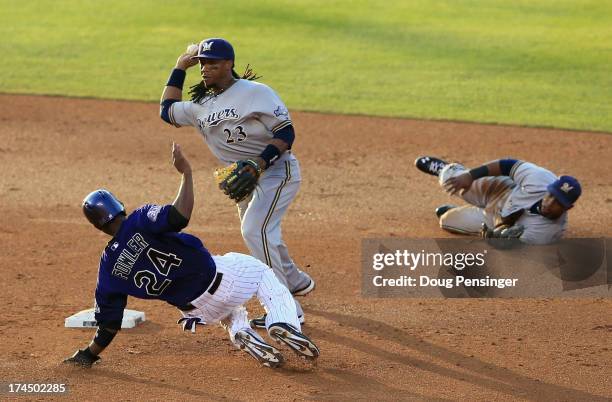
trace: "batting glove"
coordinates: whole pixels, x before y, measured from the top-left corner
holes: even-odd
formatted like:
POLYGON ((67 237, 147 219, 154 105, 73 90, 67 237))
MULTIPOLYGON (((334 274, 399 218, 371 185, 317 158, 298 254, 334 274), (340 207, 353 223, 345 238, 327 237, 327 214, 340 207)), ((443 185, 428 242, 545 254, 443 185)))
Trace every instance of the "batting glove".
POLYGON ((64 362, 65 363, 73 364, 79 366, 89 368, 96 362, 101 358, 91 352, 88 347, 81 350, 77 350, 72 357, 65 359, 64 362))

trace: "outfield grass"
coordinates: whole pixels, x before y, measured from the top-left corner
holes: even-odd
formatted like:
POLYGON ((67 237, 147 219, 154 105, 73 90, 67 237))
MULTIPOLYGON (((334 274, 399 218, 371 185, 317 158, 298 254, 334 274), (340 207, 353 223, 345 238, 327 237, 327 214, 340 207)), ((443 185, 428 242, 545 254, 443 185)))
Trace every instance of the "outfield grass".
MULTIPOLYGON (((31 93, 129 99, 157 100, 175 59, 188 43, 210 36, 224 36, 235 45, 239 70, 249 62, 266 83, 276 89, 291 109, 359 114, 459 120, 612 131, 612 1, 474 1, 465 0, 433 1, 218 1, 18 1, 0 0, 0 55, 0 92, 31 93)), ((194 69, 187 80, 192 83, 198 77, 194 69)))

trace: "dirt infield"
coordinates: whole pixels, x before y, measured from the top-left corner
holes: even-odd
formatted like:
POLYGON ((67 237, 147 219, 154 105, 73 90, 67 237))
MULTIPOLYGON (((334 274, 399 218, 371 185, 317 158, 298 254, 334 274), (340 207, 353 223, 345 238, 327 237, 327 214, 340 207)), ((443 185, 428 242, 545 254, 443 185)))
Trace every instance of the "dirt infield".
MULTIPOLYGON (((145 202, 171 202, 180 180, 170 163, 170 145, 173 139, 182 144, 194 167, 196 205, 189 231, 201 237, 212 252, 244 251, 236 209, 214 186, 211 173, 217 164, 196 132, 188 127, 178 130, 162 123, 155 104, 3 95, 0 131, 1 270, 0 367, 1 382, 67 382, 70 399, 159 400, 422 400, 604 400, 612 398, 612 301, 604 299, 560 300, 381 300, 360 298, 360 239, 373 236, 448 237, 438 227, 432 209, 449 199, 436 186, 433 178, 419 173, 411 164, 419 154, 432 154, 471 165, 509 155, 538 163, 558 173, 571 173, 583 181, 583 198, 570 214, 570 236, 612 236, 612 135, 484 125, 293 113, 298 138, 294 150, 302 165, 303 186, 284 221, 284 235, 294 259, 317 280, 317 290, 303 300, 307 321, 304 331, 317 341, 323 353, 316 367, 305 365, 288 353, 289 365, 276 371, 258 367, 252 359, 231 347, 220 326, 205 328, 195 335, 182 333, 175 323, 180 313, 165 303, 130 299, 127 307, 146 311, 148 321, 137 329, 122 331, 102 357, 103 361, 90 371, 63 366, 60 361, 88 342, 93 331, 63 328, 63 318, 93 304, 98 257, 108 238, 94 230, 82 217, 79 203, 89 191, 103 185, 115 192, 130 210, 145 202)), ((262 308, 253 303, 252 310, 258 314, 262 308)))

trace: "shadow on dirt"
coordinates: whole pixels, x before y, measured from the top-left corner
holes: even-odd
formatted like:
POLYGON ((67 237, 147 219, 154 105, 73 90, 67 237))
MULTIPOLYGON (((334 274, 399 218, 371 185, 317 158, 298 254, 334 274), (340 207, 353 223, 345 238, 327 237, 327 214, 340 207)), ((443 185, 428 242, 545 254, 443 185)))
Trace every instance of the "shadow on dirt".
POLYGON ((350 327, 398 344, 406 348, 415 350, 422 354, 428 355, 435 359, 460 368, 455 369, 444 366, 431 361, 400 354, 383 349, 372 344, 343 336, 339 334, 315 328, 309 328, 308 332, 313 338, 342 345, 364 353, 373 355, 378 358, 423 370, 458 381, 466 382, 514 397, 537 401, 583 400, 594 401, 608 401, 609 399, 601 396, 555 384, 546 383, 534 378, 530 378, 512 371, 442 347, 429 342, 388 324, 365 317, 352 316, 333 312, 314 310, 309 309, 308 313, 328 319, 346 327, 350 327))
MULTIPOLYGON (((207 392, 191 388, 187 388, 187 385, 183 386, 175 385, 154 380, 140 378, 121 372, 114 371, 107 369, 97 368, 92 373, 96 378, 100 377, 109 379, 122 381, 134 384, 143 385, 147 387, 154 388, 163 389, 167 391, 175 392, 186 396, 202 398, 203 400, 212 401, 222 401, 226 402, 235 400, 231 399, 226 396, 219 396, 211 394, 207 392)), ((140 389, 144 389, 142 388, 135 388, 135 390, 140 389)))

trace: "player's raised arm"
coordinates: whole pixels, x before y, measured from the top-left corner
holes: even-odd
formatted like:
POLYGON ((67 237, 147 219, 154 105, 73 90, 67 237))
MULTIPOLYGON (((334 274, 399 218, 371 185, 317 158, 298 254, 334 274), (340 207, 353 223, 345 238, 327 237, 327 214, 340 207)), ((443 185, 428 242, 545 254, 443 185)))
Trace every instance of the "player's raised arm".
POLYGON ((176 198, 172 204, 179 214, 188 222, 192 213, 194 202, 192 171, 190 164, 183 154, 180 145, 173 143, 172 156, 173 154, 173 163, 178 172, 182 174, 182 180, 176 198))
POLYGON ((190 45, 185 52, 177 60, 175 67, 172 71, 170 76, 163 90, 160 102, 160 117, 169 124, 174 124, 170 117, 170 106, 174 103, 182 100, 182 94, 183 86, 186 76, 186 70, 195 65, 198 64, 198 60, 193 58, 197 53, 198 49, 198 45, 190 45))

